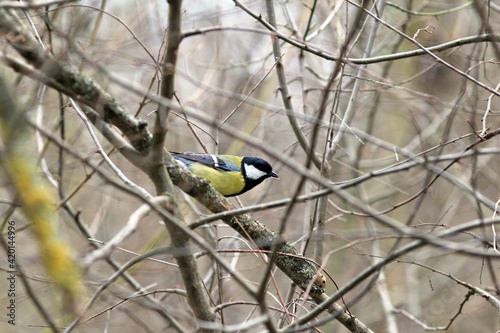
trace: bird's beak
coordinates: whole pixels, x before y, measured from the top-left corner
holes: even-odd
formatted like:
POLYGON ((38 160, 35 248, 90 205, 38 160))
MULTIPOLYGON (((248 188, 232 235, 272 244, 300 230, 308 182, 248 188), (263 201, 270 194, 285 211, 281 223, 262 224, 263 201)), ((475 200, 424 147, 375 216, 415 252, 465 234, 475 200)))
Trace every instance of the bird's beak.
POLYGON ((278 174, 273 171, 270 173, 270 175, 271 177, 279 179, 279 178, 278 174))

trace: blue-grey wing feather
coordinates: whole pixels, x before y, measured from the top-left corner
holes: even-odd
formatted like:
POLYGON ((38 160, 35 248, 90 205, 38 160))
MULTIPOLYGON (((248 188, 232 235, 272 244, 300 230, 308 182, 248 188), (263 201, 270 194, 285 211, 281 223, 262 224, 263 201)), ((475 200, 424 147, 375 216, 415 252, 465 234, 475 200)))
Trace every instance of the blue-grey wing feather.
POLYGON ((195 162, 201 163, 214 169, 222 171, 239 171, 238 167, 227 163, 222 160, 215 155, 206 154, 188 153, 179 153, 171 152, 172 156, 176 159, 187 165, 189 165, 195 162))

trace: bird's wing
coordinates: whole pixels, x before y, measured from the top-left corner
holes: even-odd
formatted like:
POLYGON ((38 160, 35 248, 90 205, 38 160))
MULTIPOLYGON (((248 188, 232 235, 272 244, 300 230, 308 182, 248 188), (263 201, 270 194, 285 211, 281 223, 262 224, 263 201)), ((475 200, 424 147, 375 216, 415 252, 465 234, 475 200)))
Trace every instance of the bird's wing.
POLYGON ((188 153, 177 153, 173 152, 171 153, 174 158, 178 158, 182 160, 186 160, 190 162, 198 162, 217 170, 224 171, 238 171, 238 167, 227 163, 222 160, 215 155, 208 154, 188 153))

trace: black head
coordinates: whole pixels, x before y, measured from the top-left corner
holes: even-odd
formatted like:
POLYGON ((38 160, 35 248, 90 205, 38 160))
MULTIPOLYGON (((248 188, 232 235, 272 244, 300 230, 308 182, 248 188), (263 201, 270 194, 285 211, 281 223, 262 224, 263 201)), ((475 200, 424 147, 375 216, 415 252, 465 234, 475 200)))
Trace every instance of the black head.
POLYGON ((273 170, 271 165, 266 161, 260 158, 256 157, 244 157, 242 160, 241 170, 243 174, 245 181, 245 186, 241 194, 251 189, 259 184, 267 178, 271 177, 275 178, 279 178, 277 174, 273 170))

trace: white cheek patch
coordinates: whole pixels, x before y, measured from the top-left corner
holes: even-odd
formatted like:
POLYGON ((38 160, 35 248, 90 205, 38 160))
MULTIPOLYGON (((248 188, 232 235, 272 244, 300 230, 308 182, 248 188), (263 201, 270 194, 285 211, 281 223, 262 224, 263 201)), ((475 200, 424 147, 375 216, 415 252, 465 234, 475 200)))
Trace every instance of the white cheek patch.
POLYGON ((247 178, 256 180, 267 175, 266 173, 260 170, 254 166, 245 163, 244 166, 247 178))

